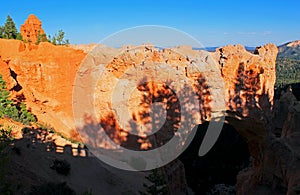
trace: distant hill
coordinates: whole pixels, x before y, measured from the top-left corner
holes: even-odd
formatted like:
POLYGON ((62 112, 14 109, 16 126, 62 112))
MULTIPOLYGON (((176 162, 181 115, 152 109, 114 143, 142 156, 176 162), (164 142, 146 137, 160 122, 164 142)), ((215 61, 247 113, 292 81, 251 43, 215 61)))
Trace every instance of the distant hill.
POLYGON ((289 42, 285 44, 278 46, 279 53, 278 54, 276 62, 276 72, 277 76, 276 81, 276 87, 281 87, 294 83, 300 83, 300 40, 297 41, 289 42))
MULTIPOLYGON (((216 50, 217 48, 221 48, 219 47, 206 47, 202 48, 192 48, 195 50, 205 50, 211 52, 217 51, 216 50)), ((256 48, 257 47, 253 47, 245 46, 245 49, 250 52, 253 52, 256 48)))
POLYGON ((300 40, 297 41, 289 42, 282 45, 278 46, 279 54, 278 52, 278 57, 282 57, 295 58, 300 59, 300 40))

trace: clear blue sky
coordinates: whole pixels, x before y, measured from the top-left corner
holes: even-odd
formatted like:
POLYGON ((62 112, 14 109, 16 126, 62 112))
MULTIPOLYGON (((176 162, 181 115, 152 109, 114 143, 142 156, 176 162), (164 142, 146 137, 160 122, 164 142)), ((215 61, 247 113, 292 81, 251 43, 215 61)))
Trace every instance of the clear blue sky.
POLYGON ((219 1, 215 0, 197 1, 179 1, 181 0, 161 1, 150 0, 146 1, 141 0, 135 1, 115 1, 111 0, 107 1, 89 0, 84 1, 70 0, 0 0, 0 25, 3 25, 8 13, 13 18, 18 28, 23 24, 28 15, 32 13, 42 20, 45 32, 52 35, 62 28, 66 33, 66 38, 70 39, 71 43, 96 43, 105 37, 117 31, 127 28, 140 25, 163 25, 179 29, 193 36, 206 46, 219 46, 238 43, 249 46, 256 46, 271 42, 278 45, 290 41, 300 39, 300 0, 265 0, 249 0, 231 1, 227 0, 219 1))

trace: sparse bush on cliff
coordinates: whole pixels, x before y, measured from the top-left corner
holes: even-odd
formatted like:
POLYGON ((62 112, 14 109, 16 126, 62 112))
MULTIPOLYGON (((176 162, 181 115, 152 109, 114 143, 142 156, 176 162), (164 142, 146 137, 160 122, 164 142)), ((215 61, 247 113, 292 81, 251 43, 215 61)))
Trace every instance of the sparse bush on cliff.
MULTIPOLYGON (((0 156, 3 154, 1 153, 4 148, 8 145, 10 144, 13 139, 11 134, 12 130, 10 127, 5 128, 5 130, 0 124, 0 156)), ((1 166, 1 162, 0 164, 1 166)))
POLYGON ((2 26, 0 26, 0 38, 3 38, 4 31, 4 27, 2 26))
POLYGON ((3 153, 3 149, 7 147, 12 141, 13 139, 11 133, 12 129, 8 127, 9 128, 3 128, 0 124, 0 194, 13 194, 13 189, 12 191, 11 185, 5 178, 5 177, 8 173, 6 169, 5 170, 5 166, 8 161, 7 154, 5 153, 3 153))
POLYGON ((159 170, 160 169, 154 169, 149 175, 145 177, 150 183, 151 184, 146 184, 144 183, 143 185, 145 189, 145 192, 138 192, 142 195, 150 195, 154 194, 161 195, 170 193, 168 191, 167 185, 165 179, 162 174, 159 170))
POLYGON ((19 40, 23 41, 22 35, 19 33, 17 33, 16 39, 19 40))
POLYGON ((54 170, 59 174, 64 175, 66 176, 69 175, 71 167, 70 163, 65 160, 60 160, 56 159, 52 162, 54 163, 49 167, 54 170))
POLYGON ((34 116, 30 111, 26 109, 26 105, 23 102, 18 106, 14 104, 13 100, 11 100, 9 96, 9 92, 6 88, 6 84, 2 77, 2 75, 0 75, 0 118, 4 117, 11 118, 16 121, 20 122, 27 125, 30 125, 31 122, 36 122, 36 120, 34 116))
POLYGON ((39 29, 38 33, 36 45, 37 45, 41 42, 47 42, 48 41, 47 37, 45 33, 41 33, 39 29))
POLYGON ((59 30, 57 35, 56 33, 52 38, 51 37, 49 34, 48 38, 49 42, 51 40, 51 43, 55 45, 69 45, 70 43, 68 39, 65 39, 65 32, 61 30, 59 30))
POLYGON ((39 186, 33 186, 30 193, 28 194, 33 195, 39 195, 43 194, 52 195, 63 195, 67 194, 70 195, 74 195, 76 194, 75 191, 70 188, 65 182, 56 184, 56 183, 49 182, 39 186))

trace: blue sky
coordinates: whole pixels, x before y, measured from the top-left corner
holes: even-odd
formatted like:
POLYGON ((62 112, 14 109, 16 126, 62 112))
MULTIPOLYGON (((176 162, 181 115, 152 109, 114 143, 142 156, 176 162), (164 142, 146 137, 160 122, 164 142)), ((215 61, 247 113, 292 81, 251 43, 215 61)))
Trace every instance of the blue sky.
POLYGON ((18 28, 32 12, 43 22, 43 27, 47 34, 53 35, 60 29, 66 32, 66 38, 70 39, 71 43, 96 43, 111 34, 126 28, 142 25, 160 25, 167 26, 181 30, 191 35, 201 42, 205 46, 220 46, 230 44, 241 44, 249 46, 256 46, 271 42, 279 45, 286 42, 300 39, 300 1, 296 0, 275 0, 271 1, 255 0, 247 1, 243 0, 239 1, 209 1, 186 1, 175 0, 169 1, 157 1, 153 0, 149 1, 100 1, 95 0, 91 1, 61 0, 10 0, 8 1, 0 0, 0 24, 3 25, 8 13, 13 18, 18 28))

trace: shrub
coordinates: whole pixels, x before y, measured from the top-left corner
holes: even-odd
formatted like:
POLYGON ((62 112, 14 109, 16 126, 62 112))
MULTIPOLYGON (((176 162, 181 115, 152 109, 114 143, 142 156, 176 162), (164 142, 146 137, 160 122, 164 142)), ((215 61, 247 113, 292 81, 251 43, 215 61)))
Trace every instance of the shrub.
POLYGON ((11 134, 12 130, 10 127, 9 127, 5 129, 1 127, 1 126, 0 124, 1 129, 0 127, 0 154, 1 156, 1 151, 8 145, 12 142, 13 139, 11 134))
POLYGON ((69 163, 65 160, 60 160, 56 159, 52 162, 54 163, 49 167, 52 169, 56 170, 57 173, 63 175, 67 176, 69 174, 71 167, 70 163, 69 163))
POLYGON ((36 45, 37 45, 41 42, 47 42, 48 40, 46 34, 41 34, 39 29, 38 33, 36 45))
POLYGON ((0 75, 0 118, 4 117, 11 118, 16 121, 20 122, 27 125, 30 125, 31 122, 36 122, 36 118, 34 116, 30 111, 26 109, 26 105, 23 102, 18 106, 14 104, 13 100, 11 100, 9 96, 9 92, 6 88, 6 84, 2 77, 2 75, 0 75))
POLYGON ((49 42, 51 39, 51 43, 55 45, 69 45, 70 43, 68 39, 65 40, 65 32, 61 30, 59 30, 57 35, 56 33, 52 38, 52 40, 50 35, 48 38, 49 42))
POLYGON ((5 169, 5 165, 6 165, 8 161, 7 154, 3 152, 3 149, 9 145, 12 141, 13 139, 11 135, 11 128, 8 128, 4 129, 0 126, 1 127, 0 130, 0 194, 13 194, 12 186, 5 178, 5 177, 8 173, 9 172, 5 169))
POLYGON ((39 186, 33 186, 31 189, 30 195, 43 195, 41 194, 50 195, 74 195, 76 194, 75 191, 70 188, 65 182, 56 184, 56 183, 49 182, 39 186))
POLYGON ((151 184, 146 184, 144 183, 143 185, 145 189, 145 192, 138 192, 142 195, 147 195, 156 194, 158 195, 169 194, 169 192, 167 186, 166 179, 163 175, 159 169, 155 169, 150 172, 152 173, 145 177, 151 184))

